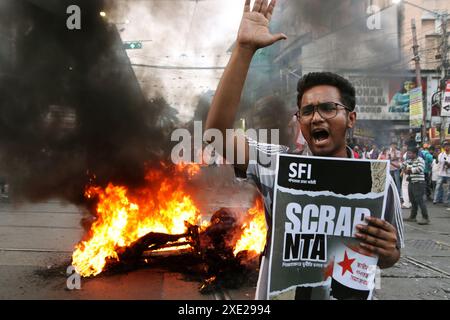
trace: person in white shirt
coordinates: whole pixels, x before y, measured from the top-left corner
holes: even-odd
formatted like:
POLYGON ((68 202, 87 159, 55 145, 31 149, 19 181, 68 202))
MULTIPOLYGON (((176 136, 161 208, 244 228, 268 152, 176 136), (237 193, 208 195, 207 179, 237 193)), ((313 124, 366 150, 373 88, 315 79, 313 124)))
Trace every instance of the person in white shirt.
MULTIPOLYGON (((409 182, 408 180, 409 174, 407 174, 405 170, 402 170, 402 194, 401 192, 403 202, 402 204, 402 208, 409 209, 410 209, 412 205, 409 198, 409 182)), ((404 153, 403 158, 402 164, 408 165, 411 161, 407 158, 407 153, 404 153)))
POLYGON ((436 156, 433 160, 432 165, 432 174, 431 178, 432 182, 432 189, 434 193, 434 189, 435 190, 439 174, 439 166, 438 161, 436 156))
MULTIPOLYGON (((448 189, 448 182, 450 175, 450 142, 447 141, 443 143, 444 151, 439 154, 438 161, 439 170, 434 196, 433 204, 440 203, 444 203, 443 195, 444 197, 444 189, 443 185, 447 183, 447 189, 448 189)), ((449 202, 450 194, 448 190, 445 201, 447 203, 449 202)))
POLYGON ((362 159, 369 159, 369 154, 368 156, 369 151, 369 147, 368 146, 364 146, 362 152, 362 159))
POLYGON ((390 161, 390 173, 392 177, 393 177, 398 190, 399 194, 401 194, 400 171, 401 163, 401 154, 400 150, 397 149, 397 144, 395 143, 391 143, 391 147, 389 150, 388 156, 390 161))

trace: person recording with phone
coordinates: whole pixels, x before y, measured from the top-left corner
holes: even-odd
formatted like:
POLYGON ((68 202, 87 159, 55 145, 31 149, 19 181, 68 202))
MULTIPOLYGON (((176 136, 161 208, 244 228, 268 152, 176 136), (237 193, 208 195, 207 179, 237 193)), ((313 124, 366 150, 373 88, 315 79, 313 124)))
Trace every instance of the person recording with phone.
POLYGON ((412 205, 410 216, 409 218, 405 219, 405 221, 412 222, 417 222, 416 216, 417 218, 418 209, 420 208, 423 220, 418 222, 418 224, 423 225, 428 225, 430 221, 426 205, 424 198, 425 192, 425 161, 419 156, 419 152, 418 148, 414 147, 408 148, 407 156, 410 161, 405 162, 402 166, 405 172, 408 176, 409 183, 408 188, 409 197, 412 205))

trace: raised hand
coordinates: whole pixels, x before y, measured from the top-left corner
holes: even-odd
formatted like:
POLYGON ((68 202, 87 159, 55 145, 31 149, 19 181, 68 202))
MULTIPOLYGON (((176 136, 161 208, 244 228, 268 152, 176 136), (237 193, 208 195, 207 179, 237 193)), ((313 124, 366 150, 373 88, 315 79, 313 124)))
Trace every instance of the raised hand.
MULTIPOLYGON (((211 105, 206 122, 206 129, 217 129, 221 131, 226 138, 226 130, 232 128, 237 114, 245 82, 252 60, 257 49, 271 45, 279 40, 288 38, 283 34, 271 34, 269 30, 269 24, 276 4, 276 0, 272 0, 269 5, 267 0, 256 0, 253 9, 251 9, 250 0, 246 0, 245 5, 244 12, 240 27, 235 48, 234 48, 228 64, 223 73, 211 105)), ((247 143, 243 146, 239 147, 238 140, 236 137, 232 137, 234 141, 224 141, 224 149, 222 155, 225 156, 229 153, 226 152, 227 145, 232 145, 234 150, 235 157, 227 160, 236 163, 235 160, 245 158, 245 163, 236 165, 242 172, 246 172, 249 160, 249 148, 247 143)))
POLYGON ((287 39, 287 36, 281 33, 275 34, 271 34, 269 30, 269 24, 276 4, 276 0, 272 0, 269 5, 267 0, 256 0, 252 11, 250 5, 250 0, 246 0, 245 4, 244 13, 239 30, 238 35, 237 43, 242 47, 250 49, 254 51, 271 45, 280 40, 287 39))

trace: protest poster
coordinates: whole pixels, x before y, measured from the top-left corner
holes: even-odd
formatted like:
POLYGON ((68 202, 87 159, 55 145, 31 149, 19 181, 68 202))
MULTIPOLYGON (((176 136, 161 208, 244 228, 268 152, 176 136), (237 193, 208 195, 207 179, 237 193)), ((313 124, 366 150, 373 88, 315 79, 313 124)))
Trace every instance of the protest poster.
POLYGON ((423 116, 423 95, 421 86, 416 88, 412 89, 410 92, 410 127, 413 128, 419 128, 422 126, 423 116))
POLYGON ((450 81, 449 79, 446 83, 446 87, 445 90, 444 95, 441 112, 441 116, 444 117, 450 117, 450 81))
POLYGON ((293 300, 298 299, 371 299, 373 293, 378 257, 361 254, 359 240, 354 237, 356 225, 367 223, 363 220, 368 216, 384 219, 388 185, 389 161, 307 157, 280 153, 278 157, 272 225, 272 239, 270 249, 268 293, 269 299, 293 300))

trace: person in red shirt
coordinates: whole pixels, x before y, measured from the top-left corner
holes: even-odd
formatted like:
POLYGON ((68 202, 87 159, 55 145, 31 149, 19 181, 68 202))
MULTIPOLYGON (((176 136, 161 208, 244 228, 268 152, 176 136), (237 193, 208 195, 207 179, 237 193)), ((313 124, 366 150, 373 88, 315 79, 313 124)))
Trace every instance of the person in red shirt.
POLYGON ((357 159, 361 159, 362 157, 361 151, 359 147, 360 146, 355 146, 353 149, 354 157, 357 159))
POLYGON ((390 149, 386 148, 383 148, 381 153, 379 154, 378 159, 379 160, 387 160, 389 159, 388 150, 390 149))

